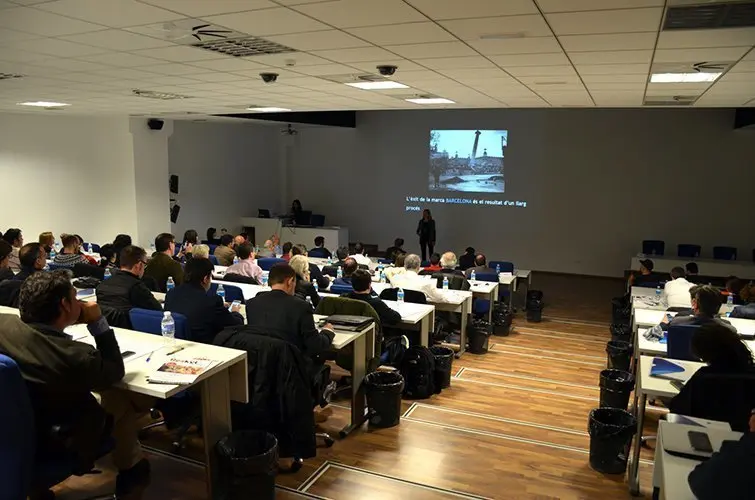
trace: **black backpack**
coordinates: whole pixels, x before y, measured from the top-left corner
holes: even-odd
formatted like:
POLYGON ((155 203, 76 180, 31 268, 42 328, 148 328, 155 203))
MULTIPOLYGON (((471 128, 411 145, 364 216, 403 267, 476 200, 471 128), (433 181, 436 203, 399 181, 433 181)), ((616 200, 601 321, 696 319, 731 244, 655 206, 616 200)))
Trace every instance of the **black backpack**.
POLYGON ((381 358, 382 363, 393 367, 400 368, 402 360, 407 349, 401 342, 401 337, 397 336, 384 339, 383 355, 381 358))
POLYGON ((435 393, 434 375, 435 365, 434 356, 428 347, 420 346, 411 346, 404 354, 401 364, 400 371, 405 380, 404 395, 409 398, 420 399, 424 399, 429 397, 435 393))

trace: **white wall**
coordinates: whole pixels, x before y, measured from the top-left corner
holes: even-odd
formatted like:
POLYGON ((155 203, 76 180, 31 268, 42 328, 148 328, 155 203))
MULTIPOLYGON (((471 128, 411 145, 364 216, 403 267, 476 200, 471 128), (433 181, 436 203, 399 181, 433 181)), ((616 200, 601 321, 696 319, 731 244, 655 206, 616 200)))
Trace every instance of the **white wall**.
POLYGON ((277 207, 280 195, 278 178, 279 152, 278 132, 279 126, 248 123, 229 123, 176 121, 173 134, 169 140, 169 156, 170 174, 179 175, 179 193, 177 197, 181 210, 178 222, 172 225, 174 234, 180 239, 186 229, 196 229, 203 240, 207 227, 225 227, 232 232, 238 232, 241 228, 240 218, 247 216, 256 216, 258 208, 277 207))
POLYGON ((37 241, 38 233, 52 230, 57 237, 63 232, 80 234, 85 240, 101 243, 111 241, 117 233, 136 234, 133 143, 127 117, 106 118, 57 116, 49 112, 42 112, 38 115, 24 114, 0 114, 0 175, 4 192, 0 199, 0 230, 4 231, 9 227, 20 227, 27 242, 37 241))
POLYGON ((438 249, 459 251, 471 244, 491 256, 514 261, 518 267, 547 271, 616 276, 629 265, 630 256, 639 251, 641 239, 664 239, 672 253, 677 243, 700 243, 709 254, 713 245, 737 245, 742 259, 750 257, 755 240, 750 219, 752 188, 755 183, 755 135, 749 131, 733 131, 733 110, 604 110, 571 109, 565 110, 491 110, 358 112, 356 129, 304 128, 298 137, 289 190, 292 196, 300 198, 306 209, 327 215, 326 223, 348 225, 351 239, 388 246, 397 235, 406 238, 410 250, 419 249, 414 235, 418 214, 404 212, 406 195, 427 195, 428 141, 429 129, 509 129, 506 169, 507 197, 528 200, 527 209, 428 204, 438 223, 438 249))

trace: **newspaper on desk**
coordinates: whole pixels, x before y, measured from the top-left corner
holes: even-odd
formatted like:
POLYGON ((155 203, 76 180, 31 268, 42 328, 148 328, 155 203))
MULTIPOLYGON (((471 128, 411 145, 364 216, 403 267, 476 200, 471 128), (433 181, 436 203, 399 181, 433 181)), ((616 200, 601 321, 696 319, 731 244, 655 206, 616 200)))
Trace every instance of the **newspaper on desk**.
POLYGON ((654 296, 635 296, 633 299, 635 308, 653 309, 660 310, 665 310, 668 306, 665 297, 659 299, 654 296))
POLYGON ((183 358, 173 357, 168 359, 153 373, 147 378, 150 383, 177 385, 188 385, 194 383, 199 376, 218 362, 204 358, 183 358))

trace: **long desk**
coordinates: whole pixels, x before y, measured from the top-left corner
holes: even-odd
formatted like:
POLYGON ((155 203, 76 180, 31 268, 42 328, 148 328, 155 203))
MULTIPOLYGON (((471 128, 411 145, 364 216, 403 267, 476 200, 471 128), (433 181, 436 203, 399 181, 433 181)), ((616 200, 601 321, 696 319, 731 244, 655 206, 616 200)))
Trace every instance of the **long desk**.
MULTIPOLYGON (((212 498, 212 487, 217 474, 214 450, 215 443, 232 431, 231 419, 230 400, 248 403, 247 353, 243 351, 177 339, 169 344, 160 336, 119 328, 113 328, 119 344, 131 346, 138 345, 140 349, 137 353, 125 360, 125 376, 115 387, 128 391, 160 399, 166 399, 197 385, 200 389, 202 402, 202 415, 205 458, 209 498, 212 498), (185 347, 179 356, 194 357, 203 357, 219 362, 200 375, 194 383, 187 385, 150 384, 147 379, 167 358, 166 353, 168 347, 185 347)), ((65 329, 74 339, 90 343, 92 338, 84 324, 78 324, 65 329)), ((18 309, 2 307, 0 313, 19 315, 18 309)))
MULTIPOLYGON (((634 309, 634 316, 635 330, 644 327, 651 327, 661 323, 666 314, 671 314, 673 317, 676 313, 670 312, 668 313, 664 310, 642 309, 634 309)), ((751 336, 755 335, 755 320, 739 318, 723 318, 734 326, 739 334, 745 336, 751 336)))
MULTIPOLYGON (((699 274, 706 276, 737 276, 743 279, 750 279, 755 278, 755 263, 744 260, 723 260, 692 258, 657 256, 650 255, 645 257, 635 256, 631 258, 630 269, 637 270, 640 265, 639 261, 647 258, 653 261, 654 265, 653 272, 670 272, 673 267, 680 267, 684 268, 687 263, 694 262, 698 264, 699 274)), ((750 255, 748 251, 745 255, 750 255)))

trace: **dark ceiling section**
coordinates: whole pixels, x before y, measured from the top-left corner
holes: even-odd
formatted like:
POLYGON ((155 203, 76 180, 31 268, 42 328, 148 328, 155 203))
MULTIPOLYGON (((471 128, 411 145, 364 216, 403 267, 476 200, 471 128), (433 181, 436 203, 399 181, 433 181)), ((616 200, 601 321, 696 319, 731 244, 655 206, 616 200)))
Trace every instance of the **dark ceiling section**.
POLYGON ((250 113, 234 114, 214 115, 218 116, 244 119, 261 120, 288 123, 296 123, 349 128, 356 128, 356 112, 352 111, 335 111, 331 112, 296 112, 274 113, 250 113))
POLYGON ((750 27, 755 26, 755 1, 744 2, 739 1, 711 4, 672 6, 667 9, 663 30, 713 29, 722 28, 750 27))

